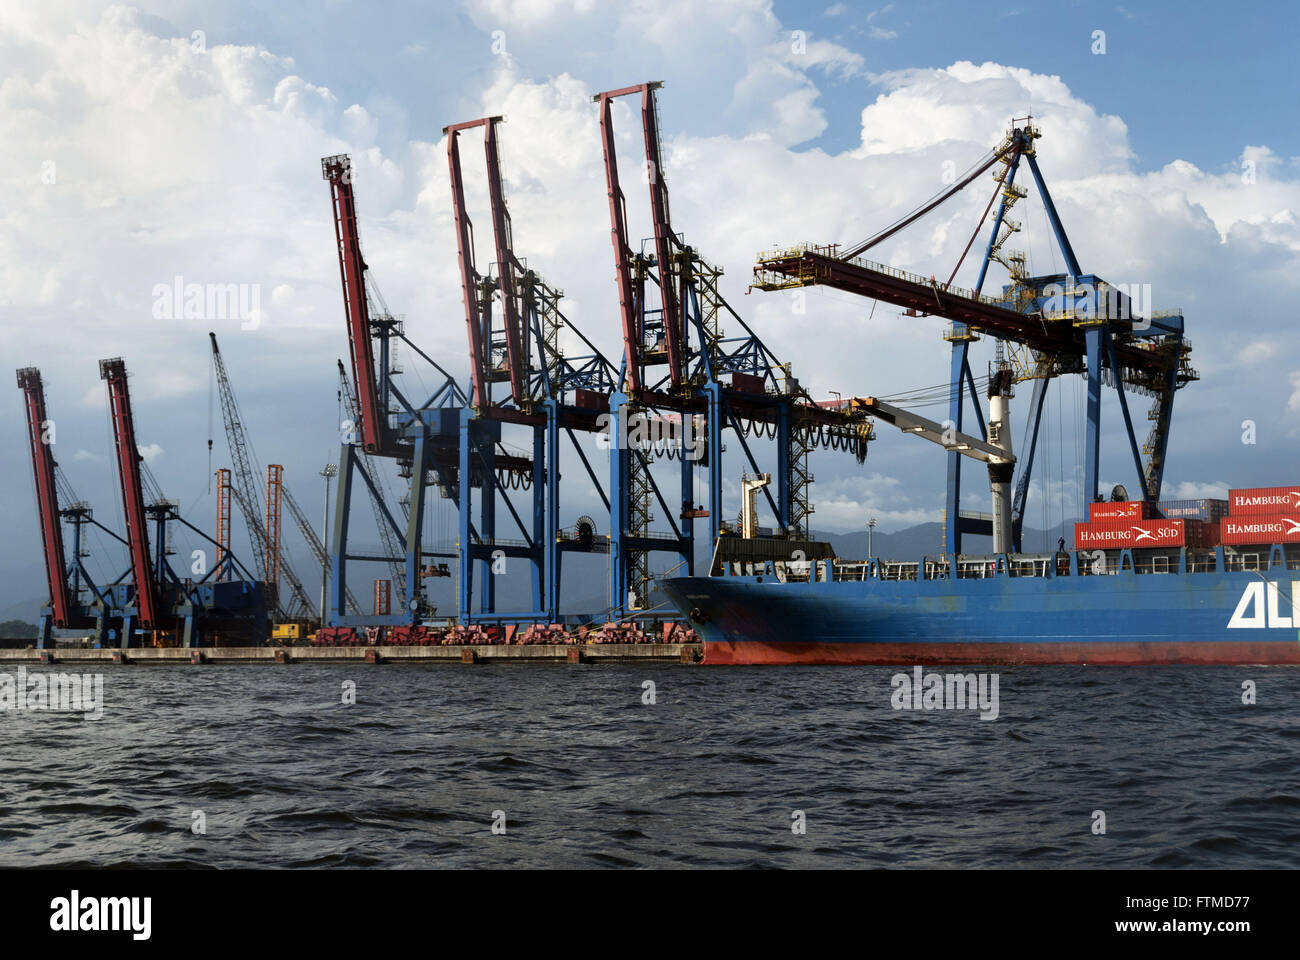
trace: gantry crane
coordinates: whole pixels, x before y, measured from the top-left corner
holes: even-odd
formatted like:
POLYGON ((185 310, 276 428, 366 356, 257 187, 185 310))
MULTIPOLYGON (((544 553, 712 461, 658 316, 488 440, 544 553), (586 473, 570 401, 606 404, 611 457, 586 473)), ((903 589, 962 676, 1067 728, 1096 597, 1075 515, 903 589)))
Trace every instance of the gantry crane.
POLYGON ((855 451, 861 463, 872 435, 872 420, 860 411, 819 406, 792 374, 725 300, 720 291, 721 270, 709 263, 676 232, 671 221, 656 100, 659 81, 597 93, 614 259, 624 348, 621 388, 611 399, 611 412, 620 417, 645 410, 675 411, 681 415, 702 415, 705 423, 709 497, 707 511, 692 505, 691 463, 682 462, 682 511, 669 511, 641 450, 611 457, 611 545, 611 605, 620 606, 627 591, 644 593, 650 549, 664 549, 663 541, 647 535, 650 496, 666 513, 689 571, 694 518, 708 515, 711 545, 722 537, 723 429, 732 430, 753 474, 762 472, 745 436, 769 436, 777 441, 776 483, 761 488, 779 534, 768 543, 774 557, 783 558, 809 537, 808 518, 812 511, 808 452, 817 447, 855 451), (616 99, 638 96, 652 234, 649 252, 636 253, 629 242, 626 201, 620 182, 613 124, 616 99), (721 327, 724 318, 741 326, 744 335, 728 338, 721 327), (662 377, 652 371, 666 364, 662 377))
POLYGON ((601 416, 616 385, 617 372, 608 359, 565 317, 559 306, 563 293, 548 284, 516 254, 501 172, 498 131, 502 118, 493 116, 447 126, 448 164, 469 350, 474 415, 461 450, 463 469, 479 468, 479 523, 472 524, 472 487, 460 486, 461 564, 460 603, 462 620, 475 619, 468 611, 478 567, 480 588, 480 616, 494 615, 495 600, 490 565, 494 557, 518 557, 530 561, 534 616, 558 619, 562 559, 564 552, 593 549, 592 543, 565 536, 559 524, 561 432, 567 433, 599 496, 610 501, 574 432, 598 433, 602 428, 601 416), (472 224, 466 204, 460 149, 460 134, 482 128, 496 276, 481 274, 476 265, 472 224), (532 525, 523 523, 508 494, 510 475, 491 467, 500 461, 491 444, 499 439, 502 422, 531 429, 531 475, 525 475, 532 494, 532 525), (521 534, 522 542, 499 541, 495 530, 497 501, 505 505, 521 534), (577 357, 564 356, 559 344, 562 329, 573 333, 590 353, 577 357), (499 397, 493 389, 494 383, 508 383, 508 393, 499 397))
POLYGON ((33 468, 45 570, 50 601, 41 611, 37 647, 43 649, 49 645, 52 628, 95 628, 97 640, 102 643, 106 639, 112 617, 99 590, 83 569, 83 530, 86 523, 94 523, 89 505, 71 496, 60 507, 58 466, 53 455, 52 421, 48 418, 43 383, 38 368, 30 367, 17 370, 17 383, 24 393, 30 451, 33 468), (72 563, 67 562, 61 526, 62 519, 69 519, 73 528, 72 563), (82 576, 97 599, 90 605, 82 603, 79 588, 82 576))
POLYGON ((222 544, 181 517, 174 502, 156 496, 150 504, 144 501, 143 461, 138 450, 125 362, 119 358, 100 360, 100 373, 107 386, 115 456, 125 517, 126 544, 130 565, 130 582, 112 584, 113 606, 122 613, 121 647, 134 646, 137 629, 190 646, 199 646, 209 634, 225 633, 258 643, 266 639, 265 592, 261 583, 253 579, 231 554, 230 559, 248 579, 220 581, 221 563, 207 570, 199 580, 178 577, 167 561, 167 524, 177 521, 221 552, 222 544), (154 520, 153 550, 151 556, 148 520, 154 520))
MULTIPOLYGON (((354 626, 378 624, 395 627, 394 637, 402 637, 433 614, 421 588, 421 572, 428 557, 451 558, 456 555, 424 550, 422 540, 427 487, 434 472, 441 478, 440 488, 456 498, 462 474, 470 473, 460 452, 462 434, 469 435, 471 414, 465 394, 449 374, 406 336, 402 323, 381 307, 372 311, 373 292, 360 244, 350 157, 339 155, 321 159, 322 178, 329 183, 355 393, 351 399, 359 415, 353 437, 345 437, 340 449, 335 516, 329 553, 332 567, 326 628, 349 632, 354 626), (374 557, 349 550, 352 487, 355 476, 360 476, 380 508, 383 521, 401 546, 407 591, 404 610, 382 617, 368 616, 348 597, 347 578, 349 561, 391 562, 392 556, 374 557), (392 379, 391 349, 395 340, 404 343, 443 378, 436 389, 423 403, 410 401, 392 379), (400 524, 384 504, 378 483, 361 455, 396 461, 409 482, 408 513, 405 524, 400 524)), ((507 456, 497 459, 498 469, 530 471, 532 465, 507 456)))
MULTIPOLYGON (((949 422, 961 431, 968 392, 982 433, 988 433, 968 361, 969 344, 983 334, 995 336, 1011 353, 1001 365, 1014 370, 1016 379, 1035 381, 1029 416, 1029 442, 1019 461, 1020 471, 1012 505, 1013 547, 1017 551, 1048 380, 1066 374, 1083 374, 1087 381, 1084 497, 1090 502, 1098 498, 1102 384, 1115 386, 1143 499, 1154 503, 1160 496, 1175 391, 1198 377, 1190 362, 1191 345, 1185 338, 1181 311, 1151 312, 1141 318, 1129 295, 1080 267, 1038 166, 1034 142, 1042 135, 1029 117, 1013 121, 1007 136, 965 175, 926 204, 862 242, 843 247, 807 245, 759 254, 754 287, 770 291, 819 284, 904 307, 914 316, 934 315, 952 322, 944 338, 951 343, 949 422), (864 259, 862 255, 942 204, 992 168, 995 190, 962 256, 963 261, 997 199, 1001 198, 974 289, 953 286, 961 259, 946 283, 864 259), (1006 214, 1028 192, 1014 181, 1021 163, 1028 165, 1067 273, 1028 277, 1023 253, 1002 250, 1006 242, 1021 227, 1006 214), (1140 448, 1128 406, 1128 389, 1152 396, 1152 430, 1140 448), (990 262, 1006 265, 1011 279, 996 297, 982 293, 990 262)), ((961 453, 948 452, 945 543, 952 552, 961 553, 962 533, 990 534, 989 520, 961 513, 961 453)))
POLYGON ((141 457, 137 449, 124 361, 119 358, 100 361, 101 378, 107 382, 117 470, 125 516, 125 529, 132 576, 134 606, 127 611, 123 636, 129 640, 133 633, 133 625, 148 631, 162 626, 159 605, 158 586, 150 556, 147 524, 140 469, 141 457))
MULTIPOLYGON (((497 612, 489 564, 499 556, 527 559, 532 573, 534 610, 512 617, 557 619, 562 555, 567 551, 600 549, 587 524, 581 537, 559 526, 560 438, 564 432, 611 516, 610 612, 616 617, 644 603, 649 573, 647 555, 655 549, 678 554, 688 567, 694 563, 694 521, 711 516, 711 538, 721 535, 721 433, 732 428, 752 466, 755 460, 745 436, 775 436, 782 449, 776 497, 763 491, 785 539, 772 547, 784 556, 807 531, 807 451, 820 445, 865 454, 872 423, 862 412, 820 408, 720 296, 717 271, 672 232, 663 177, 651 184, 656 253, 633 256, 628 243, 607 101, 636 89, 652 100, 654 84, 601 95, 619 273, 625 346, 622 369, 609 361, 560 312, 561 295, 516 255, 501 174, 498 116, 444 127, 471 372, 469 393, 411 341, 375 292, 360 245, 351 160, 342 155, 322 159, 322 175, 330 187, 352 369, 350 400, 357 437, 342 444, 331 557, 334 565, 329 623, 343 630, 366 622, 416 630, 429 611, 417 589, 421 557, 420 534, 426 486, 432 482, 459 507, 460 620, 507 619, 497 612), (358 556, 347 549, 352 475, 359 474, 371 492, 373 504, 406 557, 407 608, 387 618, 350 616, 340 595, 349 560, 392 561, 393 543, 382 557, 358 556), (650 452, 622 442, 636 417, 708 423, 705 460, 698 464, 683 455, 680 497, 664 495, 649 471, 650 452), (461 134, 482 128, 494 259, 491 270, 478 269, 462 174, 461 134), (445 378, 422 405, 408 401, 392 377, 390 352, 399 339, 445 378), (383 505, 371 459, 394 458, 410 482, 405 530, 383 505), (614 430, 607 484, 602 482, 576 436, 614 430), (532 432, 530 449, 518 456, 501 446, 502 424, 532 432), (694 469, 708 467, 712 511, 694 503, 694 469), (661 259, 668 273, 668 305, 649 306, 661 259), (502 506, 520 532, 517 541, 497 537, 497 509, 502 506), (566 357, 558 342, 566 329, 590 352, 566 357), (516 509, 508 490, 530 488, 533 515, 516 509), (743 337, 725 338, 718 322, 727 313, 746 330, 743 337), (658 383, 643 374, 660 356, 671 372, 658 383), (651 531, 651 504, 657 504, 672 532, 651 531)), ((648 155, 659 168, 658 126, 651 109, 645 124, 648 155)))

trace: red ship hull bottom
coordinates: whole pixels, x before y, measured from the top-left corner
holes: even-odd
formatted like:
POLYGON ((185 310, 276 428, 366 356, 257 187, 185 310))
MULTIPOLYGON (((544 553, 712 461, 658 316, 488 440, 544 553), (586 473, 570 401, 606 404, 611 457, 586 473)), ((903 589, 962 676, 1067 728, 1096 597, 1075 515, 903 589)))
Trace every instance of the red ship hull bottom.
POLYGON ((1300 664, 1300 642, 1040 642, 932 643, 910 642, 741 642, 704 642, 704 663, 709 665, 786 664, 831 665, 976 665, 980 664, 1115 665, 1193 664, 1198 665, 1255 665, 1300 664))

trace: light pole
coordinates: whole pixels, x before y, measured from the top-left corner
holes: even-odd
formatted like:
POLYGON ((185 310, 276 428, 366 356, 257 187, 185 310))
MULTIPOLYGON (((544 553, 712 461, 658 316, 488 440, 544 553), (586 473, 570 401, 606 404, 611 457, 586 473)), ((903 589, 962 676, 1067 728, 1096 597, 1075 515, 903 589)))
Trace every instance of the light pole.
POLYGON ((874 559, 873 544, 873 533, 874 527, 877 523, 877 519, 873 517, 868 520, 868 559, 874 559))
POLYGON ((329 520, 330 488, 331 480, 337 473, 337 466, 328 462, 319 474, 325 478, 325 492, 322 539, 327 558, 322 568, 321 594, 320 599, 321 627, 327 626, 327 608, 326 604, 329 569, 329 520))

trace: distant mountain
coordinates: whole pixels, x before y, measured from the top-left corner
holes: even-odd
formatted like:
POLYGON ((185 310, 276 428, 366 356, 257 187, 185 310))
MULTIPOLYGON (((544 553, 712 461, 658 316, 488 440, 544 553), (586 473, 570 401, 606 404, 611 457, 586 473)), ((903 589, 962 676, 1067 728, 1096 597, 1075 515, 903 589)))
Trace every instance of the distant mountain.
POLYGON ((0 621, 19 620, 29 623, 34 623, 39 620, 41 608, 49 599, 45 596, 40 596, 17 602, 10 602, 0 607, 0 621))

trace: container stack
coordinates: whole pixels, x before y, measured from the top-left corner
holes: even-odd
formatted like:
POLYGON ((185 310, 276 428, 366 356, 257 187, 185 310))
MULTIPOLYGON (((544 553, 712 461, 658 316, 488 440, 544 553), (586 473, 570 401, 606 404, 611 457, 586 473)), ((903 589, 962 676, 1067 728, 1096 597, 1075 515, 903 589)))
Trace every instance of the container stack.
POLYGON ((1229 491, 1228 514, 1222 521, 1222 543, 1232 545, 1260 545, 1280 543, 1300 543, 1300 486, 1235 489, 1229 491))
POLYGON ((1089 521, 1075 524, 1075 549, 1107 549, 1209 547, 1219 542, 1219 522, 1211 518, 1224 516, 1227 501, 1167 501, 1177 516, 1170 517, 1164 510, 1164 502, 1155 509, 1146 501, 1098 501, 1089 505, 1089 521), (1214 504, 1223 504, 1222 511, 1214 504))
POLYGON ((1157 505, 1159 515, 1166 519, 1193 519, 1208 523, 1220 523, 1228 514, 1228 501, 1221 499, 1185 499, 1183 500, 1162 500, 1157 505))

